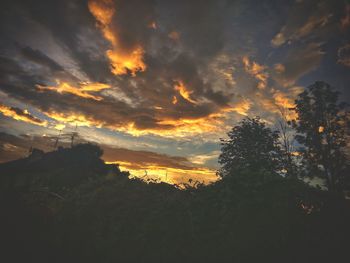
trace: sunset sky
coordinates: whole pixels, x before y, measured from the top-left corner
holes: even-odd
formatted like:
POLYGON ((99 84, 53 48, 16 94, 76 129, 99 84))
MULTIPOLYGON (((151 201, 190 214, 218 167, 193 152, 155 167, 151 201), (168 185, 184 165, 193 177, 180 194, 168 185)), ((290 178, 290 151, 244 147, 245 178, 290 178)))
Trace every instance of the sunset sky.
POLYGON ((318 80, 326 81, 342 92, 342 101, 350 101, 350 1, 338 0, 218 0, 214 1, 178 0, 38 0, 0 1, 0 163, 26 156, 30 146, 52 151, 55 139, 61 132, 61 145, 68 146, 69 134, 76 129, 79 135, 76 141, 97 143, 106 151, 103 157, 106 162, 119 163, 122 168, 140 176, 147 174, 168 182, 183 182, 191 179, 208 182, 216 179, 215 171, 218 167, 217 158, 220 152, 220 140, 232 126, 244 117, 258 115, 272 126, 279 115, 279 109, 292 107, 295 96, 307 86, 318 80))

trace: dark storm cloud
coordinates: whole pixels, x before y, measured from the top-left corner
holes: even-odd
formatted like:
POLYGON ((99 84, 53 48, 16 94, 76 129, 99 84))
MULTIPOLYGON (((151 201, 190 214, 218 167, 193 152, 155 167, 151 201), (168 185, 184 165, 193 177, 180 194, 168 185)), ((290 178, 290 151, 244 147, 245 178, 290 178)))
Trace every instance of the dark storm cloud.
POLYGON ((139 44, 145 44, 149 41, 152 34, 152 28, 150 28, 151 23, 156 22, 155 10, 156 0, 145 0, 141 1, 137 0, 131 0, 127 1, 119 0, 115 1, 116 10, 116 14, 113 18, 112 24, 112 30, 118 34, 120 47, 123 50, 133 49, 132 48, 139 44))
POLYGON ((205 4, 201 1, 191 1, 181 0, 179 1, 159 1, 158 9, 161 13, 161 22, 164 20, 165 25, 169 33, 175 31, 179 33, 180 39, 186 48, 190 49, 195 54, 203 59, 210 57, 221 51, 224 46, 225 40, 225 12, 229 1, 206 1, 205 4))

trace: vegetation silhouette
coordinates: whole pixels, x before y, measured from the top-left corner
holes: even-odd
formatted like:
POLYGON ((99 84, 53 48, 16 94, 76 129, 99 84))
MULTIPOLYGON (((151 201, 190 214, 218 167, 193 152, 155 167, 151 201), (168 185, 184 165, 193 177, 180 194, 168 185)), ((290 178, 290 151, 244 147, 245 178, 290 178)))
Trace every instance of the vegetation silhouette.
POLYGON ((47 153, 34 149, 29 157, 0 165, 0 227, 2 252, 0 256, 2 262, 253 262, 343 262, 348 258, 348 242, 350 234, 350 204, 345 192, 349 191, 348 174, 344 172, 349 166, 345 143, 348 135, 349 115, 345 107, 337 102, 337 97, 328 84, 317 82, 300 95, 296 101, 297 120, 285 127, 285 133, 295 131, 302 155, 293 155, 285 148, 279 132, 271 130, 259 117, 244 119, 228 133, 228 139, 222 139, 222 152, 219 158, 222 167, 217 173, 222 179, 208 186, 199 184, 192 188, 190 183, 184 190, 165 183, 154 183, 135 178, 130 179, 127 172, 122 172, 117 165, 107 165, 101 159, 102 151, 97 145, 81 144, 47 153), (304 177, 313 178, 317 176, 326 179, 326 189, 317 188, 305 183, 304 177))
POLYGON ((317 176, 325 179, 327 187, 330 191, 335 191, 344 190, 345 184, 348 184, 350 171, 348 162, 344 151, 349 138, 350 118, 346 103, 338 103, 339 93, 333 90, 330 85, 324 82, 318 81, 303 92, 297 97, 295 109, 298 115, 298 119, 292 123, 297 132, 296 140, 304 146, 301 150, 303 157, 304 167, 306 176, 317 176))

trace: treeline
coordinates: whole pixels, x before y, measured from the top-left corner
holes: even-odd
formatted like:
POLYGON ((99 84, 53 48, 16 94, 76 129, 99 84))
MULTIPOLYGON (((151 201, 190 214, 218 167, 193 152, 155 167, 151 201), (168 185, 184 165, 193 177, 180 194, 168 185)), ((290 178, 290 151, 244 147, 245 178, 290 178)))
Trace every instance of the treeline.
POLYGON ((276 131, 270 128, 258 117, 244 119, 228 133, 228 139, 222 139, 222 152, 219 158, 219 162, 222 166, 218 174, 222 177, 233 176, 245 172, 278 174, 285 177, 314 180, 320 185, 324 184, 325 188, 334 193, 344 193, 350 189, 349 151, 350 147, 350 115, 347 104, 338 102, 339 93, 332 89, 326 82, 316 82, 300 94, 295 101, 295 108, 281 109, 281 118, 275 123, 276 131), (288 116, 296 116, 292 118, 288 116))
POLYGON ((294 110, 299 118, 293 121, 288 119, 279 121, 279 132, 269 128, 260 118, 244 119, 228 133, 228 139, 222 140, 222 152, 219 159, 222 166, 218 173, 223 179, 211 185, 181 190, 165 183, 147 183, 139 179, 131 179, 116 166, 105 165, 100 158, 102 153, 98 147, 90 145, 80 145, 46 154, 40 153, 22 160, 0 165, 0 216, 1 262, 236 262, 348 262, 348 242, 350 235, 350 205, 343 192, 349 189, 346 147, 349 120, 345 105, 338 102, 338 94, 325 83, 317 82, 299 95, 294 110), (327 190, 311 187, 303 181, 309 177, 319 177, 324 179, 327 190))

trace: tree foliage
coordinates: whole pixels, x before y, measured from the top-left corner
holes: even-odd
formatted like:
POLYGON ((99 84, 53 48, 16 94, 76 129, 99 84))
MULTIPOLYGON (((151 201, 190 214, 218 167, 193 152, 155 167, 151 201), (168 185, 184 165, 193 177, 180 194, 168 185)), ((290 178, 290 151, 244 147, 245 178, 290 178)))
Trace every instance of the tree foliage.
POLYGON ((256 171, 254 170, 268 171, 274 173, 281 171, 281 151, 278 139, 278 133, 265 126, 267 125, 257 117, 255 118, 248 118, 244 119, 228 133, 228 139, 222 139, 222 151, 219 157, 219 162, 222 166, 219 174, 222 178, 245 170, 256 171))
POLYGON ((346 145, 349 128, 349 114, 346 109, 346 104, 338 102, 339 93, 332 89, 330 85, 324 82, 316 82, 299 95, 295 102, 296 102, 295 110, 298 116, 297 120, 293 123, 297 132, 296 139, 304 147, 302 151, 306 173, 309 176, 317 176, 326 179, 328 189, 333 190, 340 187, 345 179, 346 171, 348 167, 344 150, 346 145))

